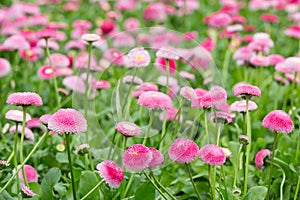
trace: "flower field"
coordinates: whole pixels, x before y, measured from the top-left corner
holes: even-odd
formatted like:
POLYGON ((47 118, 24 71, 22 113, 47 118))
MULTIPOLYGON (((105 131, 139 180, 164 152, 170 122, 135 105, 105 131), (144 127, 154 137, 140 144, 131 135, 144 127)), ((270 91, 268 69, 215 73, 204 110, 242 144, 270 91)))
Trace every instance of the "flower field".
POLYGON ((237 200, 300 200, 300 0, 160 0, 26 0, 22 1, 2 0, 0 6, 0 200, 28 199, 37 200, 115 200, 119 199, 154 200, 212 199, 237 200))

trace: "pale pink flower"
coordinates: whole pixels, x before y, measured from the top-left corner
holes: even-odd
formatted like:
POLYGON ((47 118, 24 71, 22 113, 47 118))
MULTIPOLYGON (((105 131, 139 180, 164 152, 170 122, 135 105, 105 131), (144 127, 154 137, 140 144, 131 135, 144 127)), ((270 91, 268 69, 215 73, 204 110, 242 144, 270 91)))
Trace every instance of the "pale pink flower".
POLYGON ((169 47, 162 47, 156 52, 156 56, 159 58, 163 58, 173 60, 178 60, 179 58, 178 53, 177 53, 175 48, 169 47))
POLYGON ((23 36, 18 35, 14 35, 12 36, 11 36, 5 40, 3 45, 5 45, 3 46, 10 49, 19 50, 25 50, 30 49, 30 45, 23 36))
POLYGON ((106 89, 111 87, 110 83, 108 81, 102 80, 93 80, 92 83, 92 87, 96 89, 106 89))
MULTIPOLYGON (((25 163, 24 167, 26 178, 29 183, 32 182, 38 182, 38 175, 36 169, 29 165, 26 165, 25 163)), ((24 183, 24 180, 23 175, 21 169, 18 173, 18 175, 22 182, 24 183)))
POLYGON ((114 49, 109 49, 104 52, 103 58, 107 59, 109 62, 119 66, 124 64, 124 56, 120 50, 114 49))
POLYGON ((126 75, 128 76, 124 76, 122 80, 122 83, 131 83, 131 82, 137 85, 141 85, 143 82, 144 81, 140 78, 136 76, 126 75))
POLYGON ((88 153, 88 148, 89 150, 90 146, 89 144, 83 144, 78 146, 77 146, 75 151, 77 154, 84 155, 87 153, 88 153))
POLYGON ((158 91, 158 86, 155 84, 151 82, 145 82, 138 86, 138 90, 145 91, 158 91))
POLYGON ((98 164, 97 167, 96 167, 99 172, 101 177, 105 180, 108 185, 113 188, 118 188, 123 180, 124 178, 124 174, 123 169, 114 162, 115 161, 110 160, 106 160, 98 164))
POLYGON ((169 149, 168 154, 171 160, 172 160, 179 163, 188 163, 194 161, 195 159, 198 155, 199 148, 196 143, 189 139, 184 138, 180 138, 175 140, 169 149))
POLYGON ((123 121, 125 122, 118 122, 115 126, 116 130, 125 136, 135 136, 140 134, 141 132, 141 128, 135 124, 131 122, 127 122, 123 121))
MULTIPOLYGON (((40 124, 39 118, 32 118, 32 119, 27 121, 26 125, 26 127, 30 129, 35 128, 40 128, 41 126, 41 122, 40 124)), ((27 118, 25 119, 27 120, 27 118)))
MULTIPOLYGON (((52 40, 49 40, 48 43, 48 48, 51 49, 55 50, 59 50, 59 48, 60 48, 58 43, 52 40)), ((37 46, 41 48, 46 48, 46 41, 44 39, 41 39, 37 42, 37 46)))
POLYGON ((218 146, 213 144, 208 144, 204 146, 199 150, 199 155, 202 161, 208 164, 213 166, 218 165, 222 165, 225 163, 226 159, 226 157, 221 147, 218 146))
POLYGON ((164 162, 164 157, 162 153, 156 149, 152 147, 149 148, 149 149, 152 153, 152 159, 149 164, 149 168, 153 168, 160 165, 164 162))
POLYGON ((135 144, 128 148, 123 155, 122 161, 123 159, 123 164, 127 170, 132 171, 141 171, 147 168, 152 159, 153 158, 152 153, 149 149, 149 148, 141 144, 135 144))
POLYGON ((237 138, 239 139, 239 143, 243 145, 248 145, 251 141, 249 137, 245 135, 241 135, 237 138))
POLYGON ((194 99, 196 96, 194 89, 188 86, 183 86, 185 87, 182 87, 180 91, 180 95, 184 97, 185 99, 190 100, 194 99))
POLYGON ((73 74, 73 70, 69 68, 56 68, 56 70, 55 74, 57 77, 64 76, 71 76, 73 74))
POLYGON ((87 131, 87 124, 86 120, 82 114, 76 110, 74 109, 60 109, 49 118, 48 123, 48 127, 49 129, 59 133, 74 133, 76 134, 87 131))
POLYGON ((261 66, 265 67, 269 65, 269 61, 268 57, 259 55, 253 55, 250 59, 250 63, 255 66, 261 66))
POLYGON ((77 76, 69 76, 65 78, 64 77, 62 84, 73 91, 79 93, 85 93, 85 83, 83 79, 77 76))
POLYGON ((287 134, 293 131, 294 127, 294 126, 293 122, 291 118, 288 114, 281 110, 274 110, 266 115, 264 118, 262 122, 262 126, 266 128, 267 128, 273 132, 277 132, 285 134, 287 134))
POLYGON ((24 184, 22 184, 21 189, 27 196, 32 197, 36 195, 31 189, 24 184))
POLYGON ((67 42, 64 48, 65 48, 66 51, 73 49, 79 50, 83 51, 85 49, 86 45, 82 40, 71 40, 67 42))
MULTIPOLYGON (((157 83, 164 86, 167 86, 167 78, 166 76, 159 76, 157 79, 157 83)), ((178 83, 178 82, 176 78, 170 77, 169 76, 169 81, 168 85, 169 84, 168 86, 171 87, 176 85, 177 87, 178 83)))
POLYGON ((140 95, 140 96, 137 103, 142 106, 146 107, 150 109, 157 109, 166 110, 171 108, 172 106, 172 102, 171 98, 167 95, 163 93, 154 91, 147 91, 140 95))
POLYGON ((298 72, 296 73, 300 72, 300 58, 298 57, 291 57, 287 58, 284 62, 285 67, 288 69, 289 69, 290 72, 298 72))
MULTIPOLYGON (((34 141, 35 138, 33 133, 29 128, 25 127, 25 131, 24 134, 25 138, 26 138, 31 141, 34 141)), ((18 130, 16 130, 16 125, 15 125, 13 126, 9 129, 9 131, 10 133, 15 134, 17 131, 20 135, 22 132, 22 126, 18 126, 18 130)))
POLYGON ((224 153, 226 157, 227 158, 228 158, 232 157, 232 151, 231 153, 230 149, 222 147, 221 148, 224 153))
POLYGON ((129 51, 128 56, 128 58, 130 63, 129 65, 133 67, 144 67, 148 66, 151 60, 150 56, 148 52, 149 51, 144 50, 144 48, 139 47, 134 49, 133 49, 129 51))
POLYGON ((112 46, 116 48, 132 47, 135 46, 135 40, 133 36, 127 33, 123 32, 122 32, 120 33, 119 33, 115 35, 114 35, 112 43, 112 46))
POLYGON ((291 37, 298 39, 300 38, 300 26, 292 26, 285 30, 285 34, 291 37))
POLYGON ((95 34, 83 34, 81 37, 82 40, 88 43, 91 43, 96 42, 101 39, 99 35, 95 34))
POLYGON ((282 73, 291 73, 293 69, 291 68, 287 68, 284 62, 281 62, 275 65, 275 70, 282 73))
POLYGON ((35 106, 39 106, 43 105, 42 99, 41 98, 38 94, 30 92, 16 92, 18 93, 14 93, 9 96, 8 97, 6 101, 7 104, 11 104, 23 106, 28 106, 32 105, 35 106))
POLYGON ((0 160, 0 169, 2 169, 2 168, 10 166, 10 163, 9 162, 4 160, 0 160))
POLYGON ((11 70, 11 66, 9 62, 7 62, 9 61, 3 58, 0 58, 0 78, 5 76, 9 74, 11 70))
MULTIPOLYGON (((50 59, 52 63, 52 65, 53 67, 64 68, 68 67, 70 65, 70 61, 68 57, 62 54, 58 53, 55 53, 50 55, 50 59)), ((50 63, 48 59, 46 61, 47 66, 48 65, 50 64, 50 63)))
POLYGON ((279 63, 284 62, 285 58, 281 55, 277 54, 273 54, 268 56, 269 64, 271 65, 275 65, 279 63))
MULTIPOLYGON (((242 100, 240 101, 236 101, 232 103, 230 107, 230 111, 233 111, 245 113, 246 111, 246 100, 242 100)), ((254 102, 250 100, 248 102, 248 109, 249 111, 254 110, 258 109, 257 108, 257 104, 254 102)))
POLYGON ((147 21, 165 21, 167 16, 165 10, 165 5, 162 3, 153 3, 149 5, 145 8, 143 15, 144 20, 147 21))
MULTIPOLYGON (((22 122, 23 120, 23 111, 17 110, 10 110, 6 112, 5 117, 6 119, 11 120, 17 122, 22 122)), ((31 120, 31 118, 30 114, 26 113, 26 122, 30 120, 31 120)))
POLYGON ((270 160, 271 151, 268 149, 263 149, 258 152, 257 153, 255 157, 255 164, 258 169, 262 169, 264 164, 264 160, 267 156, 270 160))
POLYGON ((140 26, 139 20, 135 18, 127 18, 124 23, 124 27, 126 31, 132 31, 139 28, 140 26))
POLYGON ((47 125, 49 120, 51 116, 51 114, 45 114, 43 115, 39 118, 40 122, 44 124, 45 125, 47 125))
POLYGON ((242 48, 236 49, 238 50, 234 53, 233 58, 238 61, 249 62, 251 58, 254 54, 253 50, 246 46, 244 47, 240 47, 242 48))
POLYGON ((183 78, 193 80, 195 79, 195 75, 191 73, 185 71, 181 71, 180 73, 179 71, 179 75, 183 78))
POLYGON ((229 17, 231 16, 225 13, 216 13, 214 14, 210 16, 209 15, 208 23, 211 27, 218 28, 225 27, 231 23, 232 21, 231 17, 229 17))

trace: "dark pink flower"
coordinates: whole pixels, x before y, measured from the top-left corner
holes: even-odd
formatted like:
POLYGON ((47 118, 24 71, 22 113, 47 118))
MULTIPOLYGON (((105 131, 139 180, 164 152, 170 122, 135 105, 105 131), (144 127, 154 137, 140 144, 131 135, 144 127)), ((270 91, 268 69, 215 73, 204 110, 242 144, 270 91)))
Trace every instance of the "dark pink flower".
MULTIPOLYGON (((171 109, 167 109, 166 112, 166 121, 174 121, 178 119, 178 109, 176 108, 169 108, 171 109)), ((159 115, 159 119, 162 121, 164 121, 165 112, 164 111, 159 115)), ((182 116, 180 116, 180 121, 182 121, 182 116)))
POLYGON ((274 132, 278 132, 280 133, 287 134, 293 131, 294 127, 294 126, 293 122, 291 118, 288 114, 281 110, 274 110, 266 115, 263 120, 262 122, 262 126, 274 132))
POLYGON ((262 14, 260 17, 261 20, 265 22, 276 23, 278 23, 278 17, 276 15, 270 14, 264 13, 266 14, 262 14))
POLYGON ((153 168, 159 165, 161 165, 164 161, 164 157, 162 153, 156 149, 152 147, 149 148, 149 149, 152 153, 152 159, 149 164, 149 168, 153 168))
MULTIPOLYGON (((155 66, 164 73, 166 73, 166 63, 167 63, 165 58, 156 58, 155 61, 155 66)), ((168 60, 169 72, 170 75, 173 76, 175 72, 177 67, 176 64, 175 60, 168 60)))
MULTIPOLYGON (((29 165, 26 165, 25 163, 24 167, 26 178, 29 183, 32 182, 38 182, 38 175, 36 169, 29 165)), ((24 184, 24 182, 23 175, 21 169, 18 174, 19 177, 24 184)))
POLYGON ((166 110, 171 108, 172 106, 172 99, 167 95, 163 93, 159 92, 151 91, 147 91, 140 95, 137 103, 142 106, 146 107, 150 109, 157 109, 166 110))
POLYGON ((189 139, 184 138, 180 138, 175 140, 169 149, 168 154, 171 160, 172 160, 179 163, 186 163, 194 161, 195 159, 198 155, 199 148, 196 143, 189 139))
POLYGON ((291 37, 298 39, 300 38, 300 26, 291 26, 293 27, 289 27, 286 31, 285 29, 285 34, 291 37))
POLYGON ((115 126, 116 130, 120 132, 122 134, 126 136, 135 136, 140 134, 141 132, 141 128, 135 124, 131 122, 127 122, 123 121, 125 122, 118 122, 115 126))
POLYGON ((11 66, 9 62, 5 59, 4 58, 0 58, 0 78, 5 76, 9 74, 11 70, 11 66))
POLYGON ((18 93, 14 93, 9 96, 8 97, 6 101, 7 104, 11 104, 23 106, 28 106, 32 105, 35 106, 39 106, 43 105, 42 99, 41 98, 38 94, 30 92, 16 92, 18 93))
POLYGON ((248 96, 255 96, 260 97, 261 95, 261 90, 256 86, 255 86, 248 84, 243 83, 239 83, 235 85, 233 89, 234 95, 235 96, 243 97, 248 96))
POLYGON ((103 21, 100 27, 101 30, 104 35, 106 35, 110 33, 116 29, 116 25, 115 22, 112 21, 108 19, 107 19, 103 21))
POLYGON ((213 144, 208 144, 204 146, 199 150, 199 155, 202 161, 210 165, 214 165, 212 166, 218 165, 222 165, 225 163, 226 159, 226 157, 221 147, 218 146, 213 144))
MULTIPOLYGON (((31 129, 34 128, 40 128, 41 126, 41 124, 39 118, 32 118, 32 119, 27 121, 26 125, 26 127, 31 129)), ((27 120, 27 116, 26 119, 27 120)))
POLYGON ((140 171, 146 169, 153 158, 152 153, 149 149, 149 148, 141 144, 135 144, 128 148, 123 155, 123 164, 127 170, 132 171, 140 171))
POLYGON ((52 79, 53 72, 54 70, 54 75, 57 75, 57 70, 58 72, 57 68, 49 66, 50 65, 47 65, 40 67, 38 71, 38 74, 39 78, 44 79, 42 80, 47 80, 52 79))
POLYGON ((271 151, 268 149, 264 149, 262 150, 261 150, 256 154, 255 159, 255 164, 258 169, 262 169, 264 164, 264 160, 266 157, 270 158, 271 151))
POLYGON ((123 180, 124 178, 124 174, 123 169, 114 162, 115 161, 110 160, 106 160, 98 164, 97 167, 96 167, 99 172, 101 177, 105 180, 108 185, 113 188, 118 188, 123 180))
POLYGON ((111 86, 109 82, 104 80, 93 80, 92 85, 93 88, 98 89, 103 89, 110 88, 111 86))
POLYGON ((48 123, 48 127, 49 129, 59 133, 74 133, 76 134, 87 131, 87 124, 86 120, 82 114, 76 110, 74 109, 60 109, 49 118, 48 123))
POLYGON ((281 55, 277 54, 273 54, 268 56, 269 64, 271 65, 275 65, 279 63, 284 62, 285 58, 281 55))

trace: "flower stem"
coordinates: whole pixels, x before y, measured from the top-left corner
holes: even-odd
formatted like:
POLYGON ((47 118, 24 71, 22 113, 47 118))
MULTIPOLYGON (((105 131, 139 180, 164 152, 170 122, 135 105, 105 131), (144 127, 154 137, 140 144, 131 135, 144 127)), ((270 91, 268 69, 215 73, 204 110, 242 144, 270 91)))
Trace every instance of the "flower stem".
POLYGON ((298 162, 298 158, 300 149, 300 126, 298 132, 298 137, 297 142, 298 140, 297 144, 296 155, 295 157, 298 162))
MULTIPOLYGON (((18 163, 17 158, 17 154, 18 138, 18 122, 16 122, 16 129, 14 143, 14 162, 16 173, 17 174, 18 163)), ((20 188, 19 176, 17 176, 17 191, 18 195, 20 191, 21 186, 20 188)))
POLYGON ((238 151, 236 165, 235 170, 235 174, 233 184, 233 188, 236 188, 237 179, 239 171, 238 168, 239 170, 240 160, 240 156, 242 149, 243 145, 241 143, 238 151))
MULTIPOLYGON (((246 148, 246 159, 245 166, 244 183, 244 187, 243 194, 245 197, 247 193, 248 179, 248 172, 250 157, 251 143, 249 143, 246 148)), ((247 136, 250 140, 251 142, 251 121, 249 111, 248 109, 249 105, 249 97, 246 97, 246 126, 247 136)))
POLYGON ((117 134, 116 130, 113 135, 113 137, 112 141, 110 145, 111 145, 109 149, 108 158, 109 159, 111 159, 110 155, 111 156, 112 149, 115 143, 114 142, 117 134))
POLYGON ((84 200, 85 199, 95 191, 99 188, 97 187, 101 187, 100 186, 104 181, 104 179, 103 179, 93 188, 84 196, 79 200, 84 200))
POLYGON ((49 38, 45 39, 46 45, 46 54, 49 61, 50 66, 52 71, 52 78, 53 80, 55 93, 58 106, 60 107, 61 105, 60 99, 58 91, 58 87, 56 77, 52 63, 50 56, 50 53, 48 43, 48 39, 49 38))
POLYGON ((125 189, 125 191, 123 195, 124 199, 127 195, 127 193, 128 193, 134 179, 135 174, 134 171, 131 175, 129 180, 125 189))
MULTIPOLYGON (((27 106, 23 106, 23 116, 22 127, 22 131, 20 145, 20 163, 24 162, 23 161, 23 145, 25 132, 26 118, 26 114, 27 106)), ((25 171, 24 166, 22 166, 22 172, 24 183, 27 186, 29 186, 28 183, 25 171)), ((15 131, 18 132, 18 130, 15 131)))
POLYGON ((230 199, 228 197, 227 188, 226 181, 226 177, 225 172, 223 168, 223 164, 221 167, 221 170, 224 182, 225 196, 227 197, 224 199, 230 199))
POLYGON ((166 59, 166 93, 168 96, 169 90, 169 76, 170 72, 169 63, 169 59, 166 59))
POLYGON ((220 141, 221 127, 222 124, 218 123, 217 124, 217 141, 216 145, 219 146, 220 141))
POLYGON ((137 72, 137 67, 134 68, 134 73, 131 81, 130 84, 128 92, 126 95, 124 104, 123 106, 125 110, 126 108, 125 114, 125 119, 127 119, 129 112, 132 100, 132 99, 133 98, 128 96, 131 95, 132 92, 133 82, 136 76, 137 72), (126 107, 125 106, 126 102, 128 102, 126 107))
POLYGON ((8 180, 3 188, 1 188, 0 193, 1 194, 8 186, 14 179, 15 177, 21 169, 29 159, 35 151, 37 148, 41 143, 47 135, 47 133, 44 133, 44 134, 36 144, 31 151, 24 160, 21 164, 16 170, 16 171, 9 180, 8 180))
POLYGON ((159 149, 161 149, 163 145, 163 142, 162 142, 166 135, 166 127, 167 119, 166 121, 167 115, 167 110, 164 110, 164 118, 163 123, 161 136, 159 144, 159 149))
POLYGON ((66 141, 66 145, 68 157, 70 169, 71 175, 72 186, 73 196, 73 200, 76 200, 76 193, 75 184, 73 171, 73 167, 70 150, 70 136, 69 134, 65 134, 66 141))
POLYGON ((272 178, 272 172, 274 159, 275 155, 274 156, 275 152, 277 139, 278 134, 276 131, 274 135, 274 139, 273 146, 271 156, 271 162, 269 175, 268 184, 268 189, 267 198, 265 199, 270 199, 271 182, 272 178))
POLYGON ((163 190, 169 195, 171 199, 176 200, 176 197, 175 197, 169 192, 167 188, 166 188, 157 180, 152 172, 151 170, 150 175, 152 177, 156 184, 158 184, 162 189, 163 190))
POLYGON ((211 170, 212 168, 209 164, 208 168, 208 172, 209 182, 211 189, 212 200, 216 199, 215 198, 215 185, 213 179, 214 178, 210 175, 212 175, 211 170))
POLYGON ((298 194, 300 186, 300 176, 299 174, 298 179, 296 189, 294 197, 294 200, 297 200, 298 196, 298 194))
POLYGON ((191 172, 190 167, 188 163, 185 163, 186 168, 191 181, 194 189, 196 193, 197 197, 197 198, 201 200, 201 197, 194 182, 191 172))
POLYGON ((143 172, 145 176, 155 188, 163 197, 164 199, 168 200, 168 196, 167 198, 165 195, 156 184, 150 177, 146 172, 143 172))
POLYGON ((126 150, 126 146, 128 137, 126 136, 124 136, 123 141, 123 148, 125 152, 126 150))
POLYGON ((147 131, 142 144, 145 145, 147 141, 147 139, 149 136, 150 131, 152 124, 154 116, 154 110, 150 110, 150 117, 147 131))
POLYGON ((207 112, 205 108, 204 111, 204 117, 205 127, 205 131, 207 143, 208 145, 210 143, 209 136, 208 127, 207 112))

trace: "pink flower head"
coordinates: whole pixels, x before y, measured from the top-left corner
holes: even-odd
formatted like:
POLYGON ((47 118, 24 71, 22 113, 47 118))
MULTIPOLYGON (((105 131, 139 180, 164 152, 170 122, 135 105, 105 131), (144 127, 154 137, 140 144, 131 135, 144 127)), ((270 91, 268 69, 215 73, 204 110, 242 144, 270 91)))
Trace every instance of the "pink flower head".
POLYGON ((226 90, 222 87, 218 86, 214 86, 208 91, 210 92, 206 94, 209 94, 211 96, 212 102, 214 107, 218 109, 221 106, 225 104, 226 104, 227 98, 227 94, 226 90))
POLYGON ((182 87, 180 91, 180 95, 184 97, 185 99, 190 100, 194 99, 196 96, 194 89, 188 86, 183 86, 185 87, 182 87))
POLYGON ((135 18, 127 18, 124 23, 124 27, 126 31, 132 31, 139 28, 140 26, 139 20, 135 18))
POLYGON ((146 107, 150 109, 157 109, 166 110, 171 108, 172 106, 172 99, 167 95, 163 93, 154 91, 147 91, 140 95, 140 96, 137 103, 142 106, 146 107))
POLYGON ((2 58, 0 58, 0 78, 5 76, 10 73, 11 69, 11 65, 10 64, 6 59, 2 58))
MULTIPOLYGON (((60 48, 58 43, 54 41, 50 40, 49 39, 48 44, 49 49, 58 50, 60 48)), ((37 46, 41 48, 46 48, 46 41, 44 39, 40 39, 37 43, 37 46)))
POLYGON ((11 104, 23 106, 31 106, 31 105, 35 106, 39 106, 43 105, 42 99, 41 98, 38 94, 30 92, 16 92, 18 93, 14 93, 9 96, 6 101, 7 104, 11 104))
POLYGON ((131 82, 137 85, 141 85, 143 82, 144 81, 140 78, 136 76, 126 75, 128 76, 124 76, 122 80, 122 83, 131 83, 131 82))
POLYGON ((142 83, 138 88, 138 90, 145 91, 158 91, 158 86, 155 84, 151 82, 144 82, 146 83, 142 83))
POLYGON ((195 159, 198 155, 199 148, 196 143, 189 139, 184 138, 180 138, 175 140, 169 149, 168 153, 171 160, 172 160, 179 163, 186 163, 194 161, 195 159))
POLYGON ((284 62, 285 67, 288 69, 289 69, 290 72, 298 72, 296 73, 300 72, 300 58, 298 57, 291 57, 287 58, 284 62))
POLYGON ((262 66, 264 67, 269 65, 269 61, 268 57, 264 56, 257 55, 253 55, 250 59, 250 63, 255 66, 262 66))
POLYGON ((251 96, 249 97, 254 96, 260 97, 261 95, 261 90, 256 86, 255 86, 248 84, 243 83, 239 83, 235 85, 233 89, 234 95, 235 96, 242 97, 251 96))
POLYGON ((141 144, 135 144, 128 148, 123 155, 123 164, 127 170, 132 171, 140 171, 146 169, 153 158, 152 153, 149 149, 149 148, 141 144))
POLYGON ((183 78, 193 80, 195 79, 195 75, 191 73, 185 71, 181 71, 180 73, 179 71, 179 75, 183 78))
POLYGON ((277 54, 273 54, 268 56, 269 64, 271 65, 275 65, 279 63, 284 62, 285 58, 281 55, 277 54))
POLYGON ((262 14, 260 17, 261 20, 265 22, 276 23, 278 23, 278 17, 276 15, 270 14, 264 13, 266 14, 262 14))
MULTIPOLYGON (((167 86, 167 77, 165 76, 159 76, 157 79, 157 83, 164 86, 167 86)), ((178 82, 176 78, 170 77, 169 76, 169 81, 168 86, 170 87, 174 86, 178 86, 178 82)))
POLYGON ((10 49, 19 50, 25 50, 30 49, 30 45, 23 36, 18 35, 14 35, 12 36, 11 36, 5 40, 3 45, 5 45, 3 46, 10 49))
MULTIPOLYGON (((166 63, 167 63, 165 58, 156 58, 155 61, 155 66, 164 73, 166 73, 166 63)), ((175 60, 168 60, 169 72, 171 76, 173 76, 175 72, 177 67, 176 68, 176 64, 175 60)))
POLYGON ((69 68, 57 68, 56 74, 54 74, 58 77, 63 76, 69 76, 73 74, 73 70, 69 68))
POLYGON ((161 165, 164 161, 164 157, 162 153, 156 149, 152 147, 149 148, 149 149, 152 153, 152 159, 149 164, 149 168, 153 168, 159 165, 161 165))
POLYGON ((165 5, 162 3, 153 3, 149 5, 145 8, 143 15, 144 20, 148 22, 149 21, 165 21, 165 20, 167 16, 165 10, 165 5))
POLYGON ((69 76, 65 78, 64 77, 62 84, 63 82, 63 85, 72 90, 75 92, 80 93, 85 93, 85 83, 83 79, 77 76, 69 76))
POLYGON ((285 76, 290 82, 294 82, 298 84, 300 81, 297 75, 295 78, 295 75, 290 73, 286 73, 288 74, 285 74, 285 76))
POLYGON ((222 147, 221 148, 224 153, 226 158, 228 158, 232 157, 232 151, 231 153, 230 149, 222 147))
POLYGON ((124 173, 123 169, 114 162, 115 161, 110 160, 106 160, 98 164, 97 167, 96 167, 99 172, 101 177, 105 180, 108 185, 113 188, 118 188, 123 180, 124 178, 124 173))
POLYGON ((88 43, 91 43, 99 41, 101 39, 99 35, 95 34, 83 34, 81 37, 82 40, 88 43))
MULTIPOLYGON (((136 43, 134 38, 131 34, 123 32, 116 34, 113 38, 112 46, 116 48, 131 47, 135 46, 135 42, 136 43)), ((139 50, 139 47, 138 48, 139 50)))
MULTIPOLYGON (((246 112, 246 100, 242 100, 240 101, 236 101, 231 104, 230 109, 232 111, 244 113, 246 112)), ((249 111, 254 110, 258 109, 257 108, 257 104, 254 102, 250 100, 248 102, 248 109, 249 111)))
MULTIPOLYGON (((38 176, 37 172, 32 166, 28 165, 25 164, 24 167, 26 178, 29 183, 32 182, 38 182, 38 176)), ((24 184, 24 182, 23 175, 21 169, 18 174, 19 177, 24 184)))
POLYGON ((25 194, 30 197, 32 197, 36 195, 31 189, 24 184, 22 184, 21 189, 24 193, 25 194))
POLYGON ((7 167, 11 164, 9 162, 4 160, 0 160, 0 169, 2 169, 7 167))
POLYGON ((109 82, 104 80, 93 80, 92 85, 93 88, 98 89, 103 89, 110 88, 111 86, 109 82))
POLYGON ((103 21, 100 27, 101 30, 104 35, 106 35, 112 32, 116 29, 116 25, 115 22, 112 21, 108 19, 107 19, 103 21))
POLYGON ((298 39, 300 38, 300 26, 291 26, 293 27, 289 27, 286 31, 285 29, 285 34, 291 37, 298 39))
POLYGON ((42 80, 47 80, 52 79, 53 72, 54 70, 54 75, 57 75, 57 70, 58 72, 57 68, 49 66, 50 65, 47 65, 40 67, 38 71, 38 74, 39 78, 44 79, 42 80))
POLYGON ((55 29, 41 29, 43 30, 38 30, 36 34, 37 38, 42 39, 54 38, 56 36, 56 32, 55 29))
POLYGON ((213 166, 217 165, 221 165, 225 163, 226 159, 226 157, 221 147, 218 146, 213 144, 208 144, 204 146, 199 150, 199 155, 202 161, 210 165, 214 165, 213 166))
MULTIPOLYGON (((50 55, 50 59, 52 63, 52 65, 53 67, 64 68, 68 67, 70 65, 70 61, 68 57, 62 54, 58 53, 55 53, 50 55)), ((49 63, 50 63, 48 59, 47 58, 46 64, 49 65, 49 63)))
POLYGON ((76 110, 74 109, 60 109, 49 118, 48 123, 48 127, 49 129, 59 133, 74 133, 76 134, 87 131, 87 124, 86 120, 82 114, 76 110))
MULTIPOLYGON (((26 138, 31 141, 34 141, 35 137, 34 139, 34 135, 33 133, 29 128, 25 127, 25 132, 24 134, 25 138, 26 138)), ((16 126, 14 126, 16 125, 12 126, 9 130, 10 133, 15 134, 17 131, 20 135, 22 132, 22 126, 18 126, 18 130, 16 130, 16 126)))
POLYGON ((89 150, 90 146, 89 144, 83 144, 78 146, 77 145, 75 152, 80 155, 84 155, 83 156, 88 153, 88 148, 89 150))
POLYGON ((282 73, 291 73, 292 71, 292 69, 291 68, 287 68, 285 64, 285 62, 281 62, 275 65, 275 70, 282 73))
POLYGON ((41 126, 41 124, 39 118, 32 118, 32 119, 27 121, 26 126, 26 127, 31 129, 34 128, 40 128, 41 126))
MULTIPOLYGON (((23 120, 23 111, 17 110, 8 110, 10 111, 6 112, 5 117, 6 119, 17 122, 22 122, 23 120)), ((31 120, 31 118, 30 114, 26 113, 26 122, 30 120, 31 120)))
POLYGON ((131 122, 127 122, 123 121, 125 122, 120 122, 115 125, 116 130, 118 131, 125 136, 135 136, 140 134, 141 132, 141 128, 135 124, 131 122))
POLYGON ((51 114, 45 114, 43 115, 39 118, 40 122, 44 124, 45 125, 47 125, 49 120, 51 116, 51 114))
POLYGON ((248 62, 254 54, 253 50, 247 46, 239 48, 235 53, 234 52, 233 58, 238 61, 248 62))
MULTIPOLYGON (((166 120, 169 121, 174 121, 178 119, 178 109, 176 108, 169 108, 171 109, 167 109, 166 112, 166 120)), ((159 119, 162 121, 164 121, 165 112, 163 112, 159 115, 159 119)), ((182 116, 180 116, 180 121, 182 121, 182 116)))
POLYGON ((163 58, 173 60, 178 60, 179 58, 178 54, 174 48, 170 47, 161 47, 163 48, 158 48, 160 49, 156 52, 156 56, 159 58, 163 58))
POLYGON ((86 45, 82 40, 71 40, 67 42, 65 46, 65 50, 67 51, 73 49, 79 50, 83 51, 85 49, 86 45))
POLYGON ((287 134, 293 131, 294 127, 294 126, 293 122, 291 118, 288 114, 281 110, 274 110, 266 115, 262 122, 262 126, 274 132, 278 132, 280 133, 287 134))
POLYGON ((255 159, 255 164, 258 169, 262 169, 264 164, 264 160, 266 157, 270 159, 270 157, 271 151, 268 149, 263 149, 261 150, 256 154, 255 159))
POLYGON ((208 23, 211 27, 218 28, 225 27, 231 23, 232 21, 231 17, 228 14, 224 13, 216 13, 214 14, 210 16, 209 15, 208 23))
POLYGON ((270 37, 270 35, 266 33, 262 32, 258 32, 260 33, 255 33, 253 36, 253 43, 254 43, 263 47, 273 47, 274 45, 274 43, 270 37))
POLYGON ((212 97, 210 93, 211 92, 207 92, 202 95, 203 96, 197 97, 196 95, 196 98, 192 99, 191 106, 193 108, 201 108, 205 109, 213 107, 213 102, 212 97))
POLYGON ((232 118, 230 114, 225 112, 217 111, 219 112, 212 113, 209 118, 210 118, 210 121, 214 123, 228 124, 232 122, 232 118))
POLYGON ((237 138, 239 139, 239 143, 243 145, 248 145, 251 141, 249 137, 245 135, 241 135, 237 138))
POLYGON ((115 64, 116 65, 123 65, 124 63, 124 56, 120 50, 116 49, 110 49, 106 50, 103 56, 106 59, 110 62, 115 64))
POLYGON ((148 52, 149 51, 144 50, 144 48, 142 48, 138 47, 140 48, 135 48, 129 51, 128 55, 129 63, 130 61, 130 66, 137 67, 144 67, 148 66, 151 60, 150 56, 148 52))

